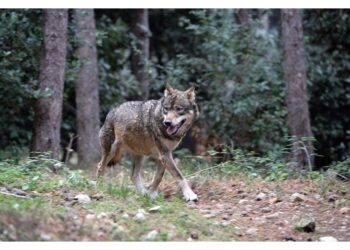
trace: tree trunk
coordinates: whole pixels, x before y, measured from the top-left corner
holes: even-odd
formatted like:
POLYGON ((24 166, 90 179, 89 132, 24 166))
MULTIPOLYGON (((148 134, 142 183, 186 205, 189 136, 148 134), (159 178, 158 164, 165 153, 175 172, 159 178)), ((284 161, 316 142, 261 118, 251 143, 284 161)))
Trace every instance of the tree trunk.
POLYGON ((299 168, 307 166, 311 168, 313 164, 313 149, 312 142, 309 140, 304 142, 305 145, 301 142, 303 137, 312 137, 308 104, 307 89, 307 82, 305 66, 305 56, 303 40, 302 15, 302 10, 298 9, 290 9, 286 10, 282 10, 282 31, 283 53, 284 60, 283 65, 284 75, 284 79, 286 83, 287 92, 286 101, 288 113, 287 119, 289 130, 296 140, 293 144, 293 150, 292 154, 293 161, 297 163, 299 168), (301 148, 307 149, 307 152, 301 148))
POLYGON ((249 9, 239 9, 237 13, 237 15, 236 19, 238 24, 243 25, 248 25, 249 21, 249 9))
POLYGON ((98 160, 99 154, 99 144, 98 135, 100 127, 99 106, 99 93, 98 70, 97 60, 96 39, 96 33, 94 13, 93 9, 77 9, 74 13, 76 24, 76 35, 78 43, 78 57, 80 64, 78 71, 78 77, 75 86, 77 113, 78 148, 78 157, 80 166, 85 166, 93 164, 98 160))
POLYGON ((132 46, 133 48, 131 60, 132 60, 132 71, 136 78, 139 83, 143 100, 147 100, 149 97, 149 75, 147 71, 149 57, 149 53, 150 39, 151 33, 149 29, 148 18, 148 9, 138 9, 133 11, 134 15, 133 15, 131 23, 131 30, 135 37, 135 44, 132 46))
POLYGON ((39 89, 43 91, 48 90, 53 93, 48 97, 42 96, 36 101, 35 106, 34 128, 31 149, 32 152, 44 152, 51 151, 51 157, 58 159, 60 151, 60 131, 62 115, 62 106, 63 98, 64 80, 66 57, 67 31, 67 21, 68 13, 66 9, 45 9, 43 12, 43 20, 44 24, 43 29, 43 46, 40 66, 39 85, 39 89))

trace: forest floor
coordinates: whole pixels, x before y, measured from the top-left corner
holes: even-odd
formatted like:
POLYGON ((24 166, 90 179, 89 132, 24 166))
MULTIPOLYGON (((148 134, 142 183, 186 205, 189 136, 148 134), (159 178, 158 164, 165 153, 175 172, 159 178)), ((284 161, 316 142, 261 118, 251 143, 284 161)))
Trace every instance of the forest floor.
POLYGON ((179 189, 168 175, 161 185, 161 195, 155 200, 137 193, 130 182, 128 168, 112 176, 109 172, 102 182, 96 183, 91 173, 67 170, 55 173, 47 168, 28 171, 28 165, 12 167, 2 164, 0 168, 0 240, 21 241, 25 240, 38 241, 319 241, 323 237, 333 237, 340 241, 350 241, 350 193, 349 184, 338 180, 325 178, 315 181, 307 179, 293 179, 269 182, 239 174, 233 176, 195 176, 189 179, 193 189, 199 196, 199 202, 185 203, 179 189))

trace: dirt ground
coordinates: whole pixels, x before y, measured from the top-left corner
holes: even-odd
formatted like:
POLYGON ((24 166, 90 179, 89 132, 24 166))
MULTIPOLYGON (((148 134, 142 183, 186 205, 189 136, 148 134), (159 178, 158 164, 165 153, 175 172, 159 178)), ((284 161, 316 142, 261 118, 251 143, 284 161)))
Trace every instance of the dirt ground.
MULTIPOLYGON (((216 218, 223 225, 234 224, 236 231, 236 241, 319 241, 320 237, 332 236, 339 241, 350 241, 350 222, 349 193, 350 189, 345 184, 345 188, 332 192, 331 188, 322 197, 319 193, 322 188, 313 182, 302 180, 291 180, 282 182, 278 184, 274 182, 256 182, 248 184, 240 180, 232 180, 227 182, 211 181, 203 184, 193 185, 193 189, 199 196, 199 202, 187 205, 199 211, 205 218, 216 218), (312 221, 316 228, 309 233, 307 229, 299 231, 295 228, 298 223, 304 220, 312 221)), ((166 194, 170 195, 174 191, 168 186, 163 189, 166 194)))

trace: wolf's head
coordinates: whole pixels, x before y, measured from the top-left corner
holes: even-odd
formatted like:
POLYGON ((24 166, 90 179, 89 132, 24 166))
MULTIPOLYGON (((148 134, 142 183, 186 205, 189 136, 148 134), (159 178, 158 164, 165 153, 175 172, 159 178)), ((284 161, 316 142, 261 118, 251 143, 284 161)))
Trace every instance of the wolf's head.
POLYGON ((164 96, 161 103, 161 110, 163 117, 163 124, 166 128, 166 133, 170 136, 183 136, 187 131, 190 127, 199 114, 197 105, 195 101, 195 97, 194 86, 184 91, 181 91, 173 88, 168 84, 164 92, 164 96))

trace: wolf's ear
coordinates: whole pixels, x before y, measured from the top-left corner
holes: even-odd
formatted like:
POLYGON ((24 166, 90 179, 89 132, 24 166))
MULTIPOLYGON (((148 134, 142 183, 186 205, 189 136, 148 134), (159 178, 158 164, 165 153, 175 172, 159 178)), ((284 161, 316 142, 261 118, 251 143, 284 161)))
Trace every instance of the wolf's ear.
POLYGON ((169 83, 167 83, 166 86, 164 93, 164 95, 165 97, 169 95, 174 92, 174 88, 171 87, 169 83))
POLYGON ((195 87, 193 86, 191 87, 184 92, 186 93, 189 100, 194 102, 195 100, 195 87))

